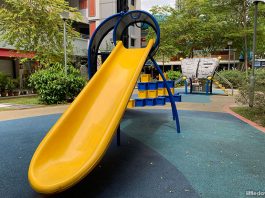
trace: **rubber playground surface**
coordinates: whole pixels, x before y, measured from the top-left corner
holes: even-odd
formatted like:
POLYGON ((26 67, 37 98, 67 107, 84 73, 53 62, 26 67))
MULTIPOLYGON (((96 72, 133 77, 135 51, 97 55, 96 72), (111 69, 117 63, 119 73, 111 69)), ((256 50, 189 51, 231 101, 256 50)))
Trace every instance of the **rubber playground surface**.
MULTIPOLYGON (((247 191, 265 191, 265 160, 264 156, 265 146, 265 134, 227 113, 192 111, 179 111, 182 133, 177 135, 170 109, 159 110, 151 109, 135 109, 127 111, 121 124, 121 147, 116 146, 115 138, 101 162, 90 175, 85 178, 81 183, 63 193, 50 197, 184 197, 245 197, 247 191)), ((0 192, 0 198, 18 197, 33 198, 46 196, 35 193, 30 187, 27 180, 27 171, 30 160, 37 146, 48 130, 59 119, 60 114, 54 114, 0 122, 0 153, 1 157, 0 172, 1 183, 0 192)))

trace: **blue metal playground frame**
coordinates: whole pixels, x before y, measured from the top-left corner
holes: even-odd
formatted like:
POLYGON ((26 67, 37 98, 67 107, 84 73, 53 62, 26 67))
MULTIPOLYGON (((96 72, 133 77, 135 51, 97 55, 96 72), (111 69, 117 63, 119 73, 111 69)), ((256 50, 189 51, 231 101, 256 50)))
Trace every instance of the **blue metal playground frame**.
MULTIPOLYGON (((92 67, 95 67, 95 65, 91 65, 91 59, 90 61, 91 55, 90 57, 91 53, 95 53, 98 54, 98 50, 97 48, 95 52, 91 52, 92 44, 94 41, 95 37, 104 27, 106 25, 112 20, 117 17, 117 22, 110 27, 106 32, 103 32, 103 36, 96 42, 99 42, 97 46, 99 46, 105 36, 112 30, 113 30, 113 41, 116 46, 117 40, 117 32, 118 30, 122 32, 130 26, 130 25, 142 22, 143 23, 145 23, 149 25, 153 28, 156 33, 156 38, 155 43, 151 50, 149 54, 149 58, 152 62, 162 77, 167 90, 169 94, 169 98, 171 103, 173 118, 176 122, 176 125, 177 133, 180 133, 180 125, 178 113, 174 98, 169 86, 168 85, 165 77, 162 71, 157 63, 153 57, 158 49, 160 41, 160 28, 158 23, 154 16, 153 16, 149 13, 145 11, 139 10, 134 10, 132 11, 126 12, 122 12, 109 17, 109 18, 105 19, 97 28, 93 34, 90 40, 90 43, 88 49, 88 72, 89 78, 93 78, 92 67), (130 21, 122 21, 125 17, 129 17, 130 16, 130 21), (122 27, 120 26, 121 22, 124 22, 122 27), (145 16, 144 19, 140 17, 145 16), (125 25, 124 27, 124 23, 126 23, 125 25), (121 28, 123 29, 118 29, 121 28)), ((117 144, 120 145, 120 127, 118 127, 117 132, 117 144)))

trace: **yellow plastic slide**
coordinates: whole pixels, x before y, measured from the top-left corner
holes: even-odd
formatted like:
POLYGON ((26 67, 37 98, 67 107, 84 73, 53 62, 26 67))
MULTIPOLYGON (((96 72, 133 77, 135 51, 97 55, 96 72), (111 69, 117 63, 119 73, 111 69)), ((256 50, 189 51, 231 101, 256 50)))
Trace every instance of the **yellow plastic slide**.
POLYGON ((121 120, 142 68, 155 41, 150 40, 146 48, 138 49, 127 49, 123 47, 122 42, 119 42, 108 58, 86 86, 41 142, 34 154, 29 167, 28 176, 32 188, 41 193, 50 194, 62 191, 74 185, 92 171, 102 158, 112 139, 121 120))

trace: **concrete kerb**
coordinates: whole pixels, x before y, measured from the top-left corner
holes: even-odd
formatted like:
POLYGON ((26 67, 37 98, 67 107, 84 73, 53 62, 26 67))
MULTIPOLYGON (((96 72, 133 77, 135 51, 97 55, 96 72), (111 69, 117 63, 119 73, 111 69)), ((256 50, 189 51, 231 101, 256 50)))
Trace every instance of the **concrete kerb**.
POLYGON ((246 123, 255 128, 259 130, 264 133, 265 133, 265 127, 263 127, 252 121, 238 114, 231 110, 232 107, 235 107, 231 105, 227 105, 225 106, 224 107, 224 111, 232 115, 246 123))

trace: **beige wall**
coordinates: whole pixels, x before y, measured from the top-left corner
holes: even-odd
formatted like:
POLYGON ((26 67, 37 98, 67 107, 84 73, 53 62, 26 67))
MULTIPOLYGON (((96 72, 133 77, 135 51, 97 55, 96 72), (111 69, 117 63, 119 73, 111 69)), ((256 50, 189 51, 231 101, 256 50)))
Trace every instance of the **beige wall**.
MULTIPOLYGON (((116 0, 100 0, 96 1, 96 16, 94 17, 90 17, 89 20, 96 21, 96 26, 98 26, 103 20, 116 13, 117 11, 117 4, 116 0)), ((141 32, 140 28, 134 27, 130 27, 129 34, 129 45, 131 48, 131 39, 135 39, 135 46, 133 47, 141 47, 141 32)), ((110 46, 112 42, 112 33, 113 32, 109 33, 103 41, 100 47, 100 49, 104 50, 108 48, 106 45, 107 42, 110 46)), ((128 5, 130 10, 140 9, 141 7, 141 1, 139 0, 135 0, 135 6, 132 6, 131 4, 131 0, 128 0, 128 5)))
MULTIPOLYGON (((136 26, 131 26, 129 29, 129 46, 131 46, 131 40, 134 39, 135 41, 135 46, 133 47, 137 48, 140 48, 141 46, 141 29, 136 26)), ((135 6, 131 5, 131 0, 128 0, 129 9, 132 10, 137 10, 135 9, 140 10, 141 8, 141 1, 139 0, 134 0, 134 5, 135 6)))

